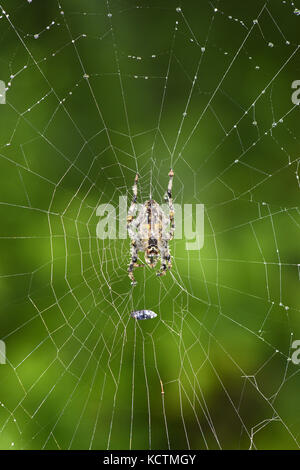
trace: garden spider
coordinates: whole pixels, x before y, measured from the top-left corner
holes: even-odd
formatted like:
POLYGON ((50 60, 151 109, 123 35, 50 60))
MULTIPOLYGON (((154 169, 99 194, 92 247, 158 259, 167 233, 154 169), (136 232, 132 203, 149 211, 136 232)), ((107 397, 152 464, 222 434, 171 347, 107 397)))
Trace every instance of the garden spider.
POLYGON ((138 173, 135 177, 133 188, 133 198, 128 212, 127 221, 127 227, 129 235, 131 239, 131 261, 128 268, 128 274, 132 285, 136 285, 136 281, 133 274, 134 267, 145 266, 137 263, 139 251, 144 251, 146 264, 147 263, 151 269, 157 265, 159 253, 160 254, 161 264, 160 270, 156 273, 158 277, 166 274, 167 269, 171 269, 171 257, 168 245, 169 241, 173 238, 175 229, 174 214, 174 210, 172 198, 172 186, 174 173, 172 168, 169 173, 169 181, 166 196, 169 206, 169 218, 167 218, 159 204, 152 199, 145 202, 142 206, 136 218, 135 218, 137 207, 137 191, 138 173))

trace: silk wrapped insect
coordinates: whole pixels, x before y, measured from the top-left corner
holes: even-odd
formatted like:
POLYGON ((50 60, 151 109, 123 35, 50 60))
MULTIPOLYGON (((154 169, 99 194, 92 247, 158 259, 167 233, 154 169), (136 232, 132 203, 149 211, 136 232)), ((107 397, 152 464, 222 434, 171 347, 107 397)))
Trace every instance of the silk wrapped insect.
POLYGON ((169 217, 167 217, 159 204, 153 199, 148 200, 142 205, 141 209, 137 215, 137 197, 138 191, 137 187, 138 179, 138 173, 135 177, 133 188, 133 198, 127 216, 127 228, 131 241, 131 259, 128 268, 128 274, 132 285, 136 285, 137 283, 133 273, 134 268, 144 266, 138 263, 138 256, 140 251, 144 252, 145 262, 150 268, 154 268, 157 264, 160 257, 161 264, 160 269, 157 273, 157 276, 162 276, 166 274, 167 270, 172 268, 171 257, 169 246, 169 242, 173 239, 175 230, 174 210, 172 196, 172 186, 174 174, 172 168, 168 174, 169 180, 166 194, 166 198, 169 208, 169 217))
POLYGON ((137 320, 143 320, 152 319, 157 317, 157 314, 154 312, 150 310, 146 310, 146 309, 144 310, 139 310, 131 312, 131 317, 136 319, 137 320))

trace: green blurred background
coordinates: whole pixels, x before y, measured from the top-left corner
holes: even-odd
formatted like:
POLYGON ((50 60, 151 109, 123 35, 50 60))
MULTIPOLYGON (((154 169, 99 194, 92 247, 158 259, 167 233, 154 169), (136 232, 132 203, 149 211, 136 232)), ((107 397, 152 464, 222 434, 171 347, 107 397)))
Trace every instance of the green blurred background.
POLYGON ((149 1, 0 0, 0 79, 7 83, 7 105, 0 105, 0 196, 1 230, 0 286, 1 298, 0 337, 6 344, 7 365, 0 365, 0 449, 219 449, 295 449, 299 447, 300 418, 299 391, 299 366, 291 361, 293 339, 300 339, 299 262, 299 111, 291 100, 291 83, 299 78, 299 16, 294 13, 296 2, 270 1, 149 1), (186 239, 172 241, 173 271, 160 279, 147 268, 136 272, 138 285, 132 289, 127 274, 130 240, 100 240, 96 238, 96 208, 107 201, 117 207, 120 195, 131 197, 134 175, 139 172, 139 202, 149 198, 150 190, 158 203, 163 201, 171 165, 175 172, 173 191, 175 203, 205 204, 205 242, 201 251, 186 251, 186 239), (129 312, 142 308, 154 310, 159 316, 153 321, 135 322, 129 312))

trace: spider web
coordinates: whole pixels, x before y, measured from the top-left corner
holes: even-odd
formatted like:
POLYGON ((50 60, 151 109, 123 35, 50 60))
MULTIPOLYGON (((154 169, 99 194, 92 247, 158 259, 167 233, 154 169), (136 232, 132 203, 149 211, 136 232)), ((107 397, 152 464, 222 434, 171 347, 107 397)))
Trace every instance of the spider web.
MULTIPOLYGON (((293 341, 300 338, 299 301, 299 111, 291 99, 291 83, 299 77, 299 3, 288 1, 186 1, 73 1, 0 0, 0 79, 6 83, 6 104, 0 106, 1 223, 1 314, 0 337, 6 346, 6 365, 0 365, 0 445, 2 449, 258 449, 299 447, 299 366, 291 361, 293 341), (187 250, 185 237, 170 242, 173 270, 160 279, 149 268, 134 271, 139 285, 133 288, 127 276, 130 239, 102 240, 96 238, 97 206, 108 203, 117 208, 121 196, 131 199, 134 176, 139 172, 139 203, 152 196, 161 204, 171 166, 174 170, 173 197, 176 204, 205 204, 205 242, 200 252, 187 250), (133 321, 130 311, 146 308, 157 312, 157 318, 143 322, 133 321)), ((116 211, 117 229, 120 221, 116 211)))

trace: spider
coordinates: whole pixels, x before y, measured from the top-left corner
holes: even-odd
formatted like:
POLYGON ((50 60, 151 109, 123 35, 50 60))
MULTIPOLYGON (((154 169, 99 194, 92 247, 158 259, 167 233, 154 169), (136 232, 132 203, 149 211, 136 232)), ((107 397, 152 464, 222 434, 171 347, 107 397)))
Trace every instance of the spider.
POLYGON ((174 173, 172 168, 168 174, 169 180, 166 196, 169 206, 169 219, 167 218, 159 204, 152 199, 148 200, 142 206, 136 218, 137 200, 137 191, 138 173, 135 177, 133 188, 133 198, 128 212, 127 221, 127 228, 131 241, 131 260, 128 269, 128 274, 132 285, 137 285, 133 273, 134 268, 144 266, 137 263, 139 251, 144 251, 145 260, 147 264, 151 268, 155 267, 158 261, 159 253, 160 255, 161 265, 160 270, 156 273, 158 277, 166 274, 167 269, 171 269, 171 256, 169 250, 168 243, 173 238, 175 229, 174 214, 174 210, 172 198, 172 186, 174 173), (170 222, 170 228, 168 232, 167 228, 170 222))

